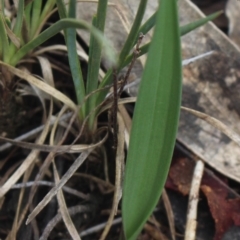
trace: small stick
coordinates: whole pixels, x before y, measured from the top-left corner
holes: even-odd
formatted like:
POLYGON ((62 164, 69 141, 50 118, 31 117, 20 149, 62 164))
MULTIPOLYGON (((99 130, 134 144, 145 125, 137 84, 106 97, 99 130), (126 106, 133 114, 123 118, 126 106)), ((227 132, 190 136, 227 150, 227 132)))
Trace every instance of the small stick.
POLYGON ((140 52, 140 45, 144 36, 141 32, 140 34, 136 45, 136 47, 133 54, 133 58, 127 71, 124 78, 119 90, 118 89, 118 85, 117 70, 115 69, 113 69, 113 100, 112 113, 113 133, 113 143, 114 141, 113 148, 116 149, 117 149, 118 139, 117 141, 118 130, 117 119, 118 103, 118 99, 122 93, 125 85, 126 85, 128 79, 135 62, 140 52))
POLYGON ((187 216, 187 221, 184 240, 195 240, 196 234, 197 220, 196 222, 197 216, 197 210, 199 190, 203 174, 204 170, 204 163, 200 160, 198 160, 195 167, 194 171, 193 178, 189 195, 188 211, 187 216))
POLYGON ((119 90, 118 94, 119 98, 122 93, 124 88, 124 86, 125 86, 130 75, 132 69, 136 60, 138 57, 140 53, 140 45, 144 37, 145 36, 141 33, 140 32, 139 36, 136 46, 136 47, 133 53, 133 57, 129 67, 127 71, 122 84, 119 90))

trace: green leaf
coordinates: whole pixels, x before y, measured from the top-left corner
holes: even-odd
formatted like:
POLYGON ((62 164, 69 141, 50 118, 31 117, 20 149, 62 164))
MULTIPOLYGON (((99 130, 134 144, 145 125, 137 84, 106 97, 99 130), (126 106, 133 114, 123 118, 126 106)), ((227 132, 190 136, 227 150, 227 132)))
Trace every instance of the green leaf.
POLYGON ((63 1, 61 0, 57 0, 56 3, 57 3, 58 11, 59 14, 61 19, 64 18, 65 18, 67 17, 67 13, 66 8, 63 1))
POLYGON ((217 12, 212 14, 206 17, 193 22, 185 25, 181 27, 180 32, 181 36, 185 35, 190 32, 201 26, 205 25, 208 22, 213 20, 219 16, 223 13, 223 11, 219 11, 217 12))
POLYGON ((24 14, 24 0, 19 0, 18 2, 17 15, 15 24, 13 30, 14 34, 18 37, 22 36, 21 35, 22 26, 24 14))
MULTIPOLYGON (((139 5, 138 10, 131 29, 126 41, 120 53, 118 62, 118 66, 117 71, 119 71, 123 68, 122 65, 123 65, 125 61, 124 61, 132 48, 133 45, 136 38, 137 39, 138 38, 139 30, 145 12, 147 1, 148 0, 141 0, 141 1, 139 5)), ((111 84, 113 79, 112 74, 113 72, 111 68, 107 73, 99 86, 99 88, 103 88, 107 85, 111 84)), ((104 99, 105 98, 108 91, 109 90, 102 90, 104 91, 100 91, 96 98, 97 99, 96 104, 96 106, 100 104, 104 99)))
MULTIPOLYGON (((83 117, 84 115, 85 109, 85 105, 82 105, 84 101, 85 95, 85 87, 81 69, 80 63, 77 52, 76 41, 76 29, 74 28, 68 28, 66 31, 65 39, 67 40, 66 42, 68 51, 68 55, 69 63, 73 80, 78 104, 83 106, 82 107, 80 111, 80 116, 83 117)), ((68 17, 71 18, 75 19, 76 17, 76 0, 70 0, 69 5, 68 17)))
POLYGON ((37 0, 33 1, 32 8, 31 26, 30 31, 30 39, 33 39, 34 36, 36 31, 37 30, 39 25, 41 24, 40 20, 42 4, 42 0, 38 0, 36 1, 37 0))
POLYGON ((151 17, 141 26, 138 32, 138 34, 134 42, 133 42, 134 44, 132 46, 133 48, 134 46, 137 42, 139 34, 141 33, 145 35, 146 34, 155 26, 157 13, 156 11, 155 13, 153 13, 151 17))
MULTIPOLYGON (((24 0, 19 0, 18 3, 17 14, 15 24, 13 28, 13 32, 17 37, 21 38, 21 34, 23 22, 24 16, 24 0)), ((11 42, 9 45, 9 49, 8 53, 5 57, 5 61, 8 62, 11 57, 13 56, 17 48, 16 48, 15 44, 11 42)))
MULTIPOLYGON (((180 27, 180 35, 183 36, 192 31, 204 25, 208 22, 211 21, 216 18, 223 13, 220 11, 215 13, 214 13, 204 18, 197 20, 193 22, 180 27)), ((140 52, 139 57, 147 53, 149 49, 150 43, 147 43, 140 48, 140 52)), ((133 57, 133 55, 131 54, 127 56, 124 62, 122 67, 129 65, 133 57)), ((155 17, 154 14, 150 18, 149 20, 151 24, 152 24, 155 17)), ((143 24, 144 31, 146 31, 146 29, 143 24)), ((151 25, 145 24, 149 27, 151 25)))
POLYGON ((97 29, 90 25, 86 22, 81 20, 76 20, 67 18, 65 19, 60 20, 52 25, 47 29, 44 31, 37 37, 29 42, 17 51, 15 55, 11 58, 10 63, 10 65, 15 66, 18 62, 21 59, 28 53, 43 43, 50 38, 58 33, 62 30, 69 28, 77 28, 90 31, 91 32, 93 32, 97 40, 102 44, 103 44, 105 53, 109 59, 109 60, 113 65, 116 64, 117 59, 114 51, 113 48, 109 42, 97 29))
POLYGON ((119 58, 119 62, 118 67, 119 65, 120 69, 126 57, 129 53, 132 48, 134 40, 138 37, 139 27, 140 29, 141 24, 145 11, 147 3, 147 0, 141 0, 139 5, 137 13, 130 31, 128 35, 127 39, 120 53, 119 58))
POLYGON ((182 77, 181 62, 180 37, 178 21, 177 4, 176 0, 161 0, 154 33, 149 51, 148 57, 139 90, 138 97, 135 107, 128 154, 127 159, 124 183, 122 208, 123 224, 126 239, 131 240, 136 239, 144 224, 154 209, 158 201, 165 183, 171 160, 176 137, 180 110, 182 77))
MULTIPOLYGON (((98 88, 98 83, 99 71, 101 60, 102 45, 99 45, 92 33, 90 37, 89 53, 88 72, 87 77, 86 90, 86 94, 89 94, 98 88)), ((108 1, 109 0, 102 0, 98 2, 98 4, 97 15, 93 17, 92 25, 96 27, 98 29, 103 33, 104 31, 106 16, 108 1)), ((95 107, 96 99, 96 95, 93 95, 87 100, 86 105, 86 117, 95 107)), ((89 129, 93 130, 95 115, 96 114, 91 114, 88 124, 89 125, 89 129)))
POLYGON ((46 17, 52 10, 56 2, 56 0, 48 0, 45 5, 41 13, 41 16, 39 22, 42 23, 46 17))
POLYGON ((2 13, 2 11, 0 11, 0 40, 1 38, 0 45, 0 59, 5 59, 6 55, 7 57, 9 46, 8 38, 4 23, 4 17, 2 13))

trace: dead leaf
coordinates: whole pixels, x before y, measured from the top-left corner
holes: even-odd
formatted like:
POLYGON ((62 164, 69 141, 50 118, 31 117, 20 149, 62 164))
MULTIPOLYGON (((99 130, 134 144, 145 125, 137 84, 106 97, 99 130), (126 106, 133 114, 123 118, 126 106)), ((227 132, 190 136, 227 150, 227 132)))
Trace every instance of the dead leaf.
POLYGON ((178 191, 182 193, 184 195, 188 195, 189 193, 190 188, 192 179, 195 162, 185 158, 181 158, 183 159, 178 159, 174 165, 170 168, 169 177, 172 180, 174 185, 177 186, 178 191))
POLYGON ((224 196, 215 192, 214 189, 210 188, 209 186, 203 185, 201 188, 202 192, 203 191, 207 198, 208 204, 210 208, 210 210, 215 222, 215 226, 216 230, 214 240, 221 240, 223 236, 223 235, 231 226, 236 225, 240 226, 239 224, 240 214, 240 199, 227 200, 224 196))

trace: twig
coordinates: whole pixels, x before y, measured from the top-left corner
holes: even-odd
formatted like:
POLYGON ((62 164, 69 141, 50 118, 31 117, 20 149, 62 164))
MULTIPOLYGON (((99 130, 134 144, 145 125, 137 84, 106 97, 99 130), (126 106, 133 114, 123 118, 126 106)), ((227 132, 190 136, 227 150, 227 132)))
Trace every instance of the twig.
MULTIPOLYGON (((101 230, 106 226, 107 222, 103 223, 102 223, 96 226, 90 228, 86 230, 81 232, 80 236, 82 237, 92 234, 101 230)), ((114 225, 122 222, 122 218, 116 218, 118 219, 114 219, 112 223, 112 225, 114 225)))
POLYGON ((138 57, 140 53, 140 45, 144 37, 145 36, 141 33, 140 32, 139 36, 136 46, 136 47, 133 53, 133 57, 126 73, 122 84, 118 92, 118 96, 119 98, 122 93, 124 88, 124 86, 125 86, 127 82, 133 67, 135 62, 138 57))
POLYGON ((113 200, 111 212, 108 219, 106 226, 100 238, 100 240, 105 240, 108 233, 112 225, 114 217, 115 214, 116 216, 119 201, 120 201, 122 194, 122 185, 123 173, 122 171, 124 163, 124 132, 125 126, 122 118, 120 114, 117 115, 117 116, 119 124, 118 140, 119 144, 117 145, 116 156, 116 161, 115 180, 115 187, 113 200))
POLYGON ((26 223, 27 224, 32 221, 41 210, 49 203, 53 196, 55 196, 57 193, 65 184, 75 172, 85 160, 91 152, 94 149, 89 149, 82 153, 75 161, 68 170, 63 176, 60 182, 48 192, 48 193, 43 199, 35 208, 30 215, 29 215, 27 220, 26 223))
MULTIPOLYGON (((58 213, 48 224, 44 230, 42 235, 39 240, 47 240, 49 235, 55 226, 62 220, 62 217, 61 213, 58 213)), ((69 211, 70 216, 72 216, 78 213, 82 212, 82 213, 86 212, 90 212, 91 210, 91 208, 87 206, 78 205, 73 207, 68 208, 68 213, 69 211)))
MULTIPOLYGON (((46 181, 40 181, 34 182, 36 181, 31 181, 29 182, 16 184, 11 187, 11 189, 25 188, 33 186, 35 184, 41 186, 45 186, 54 187, 55 185, 55 183, 46 181)), ((85 194, 74 189, 70 188, 66 186, 63 186, 63 190, 68 193, 76 196, 85 200, 89 200, 89 196, 85 194)))
POLYGON ((168 221, 169 223, 170 229, 172 240, 175 240, 176 239, 175 235, 176 235, 175 231, 174 216, 170 201, 166 191, 164 187, 162 194, 162 197, 165 209, 166 209, 168 221))
POLYGON ((189 195, 188 211, 187 216, 187 221, 184 240, 195 240, 197 223, 196 219, 197 217, 197 212, 198 198, 200 185, 204 170, 204 163, 200 160, 198 160, 195 167, 194 171, 193 178, 189 195))

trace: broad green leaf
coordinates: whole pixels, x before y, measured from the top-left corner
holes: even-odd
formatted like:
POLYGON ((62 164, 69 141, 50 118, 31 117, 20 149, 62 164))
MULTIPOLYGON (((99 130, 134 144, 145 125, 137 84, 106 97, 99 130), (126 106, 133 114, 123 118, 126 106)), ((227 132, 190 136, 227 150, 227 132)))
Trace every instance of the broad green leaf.
MULTIPOLYGON (((187 24, 181 27, 180 28, 180 35, 182 36, 195 29, 203 25, 219 16, 222 12, 223 11, 218 12, 210 15, 205 18, 200 19, 192 23, 187 24)), ((156 17, 156 13, 155 13, 143 24, 138 32, 139 33, 141 32, 146 33, 155 25, 156 17)), ((102 88, 112 82, 112 70, 110 69, 105 76, 100 86, 102 88)), ((140 48, 140 52, 139 57, 147 53, 149 49, 150 43, 147 43, 140 48)), ((133 57, 132 53, 125 58, 125 60, 119 70, 123 69, 122 68, 127 66, 131 61, 133 57)), ((107 94, 107 90, 101 92, 98 97, 96 105, 100 104, 103 100, 107 94)), ((136 43, 138 34, 135 37, 134 43, 136 43)))
POLYGON ((180 108, 181 98, 182 73, 181 66, 180 36, 178 23, 177 4, 176 0, 161 0, 159 11, 157 17, 155 29, 142 79, 134 112, 130 143, 127 159, 123 193, 122 211, 125 236, 127 240, 134 240, 136 239, 144 224, 154 209, 158 201, 165 183, 171 160, 175 142, 177 131, 180 108))

